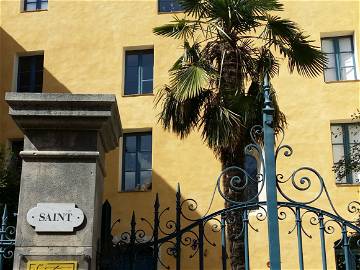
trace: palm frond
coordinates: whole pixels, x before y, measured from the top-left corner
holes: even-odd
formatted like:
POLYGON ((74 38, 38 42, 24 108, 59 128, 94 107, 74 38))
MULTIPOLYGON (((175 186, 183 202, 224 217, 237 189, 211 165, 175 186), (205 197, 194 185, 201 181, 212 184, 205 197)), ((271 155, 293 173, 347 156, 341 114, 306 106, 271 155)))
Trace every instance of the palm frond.
POLYGON ((175 98, 173 89, 167 86, 159 90, 156 100, 158 106, 161 100, 162 102, 161 107, 161 111, 158 118, 161 123, 166 130, 170 130, 178 135, 182 138, 184 138, 191 132, 193 128, 197 127, 200 117, 200 113, 204 103, 207 98, 211 95, 211 91, 204 91, 194 98, 186 100, 182 102, 175 98))
POLYGON ((266 23, 265 27, 264 29, 260 36, 269 42, 270 45, 275 44, 279 42, 288 42, 293 36, 298 34, 300 31, 299 27, 293 22, 289 20, 280 18, 279 16, 269 15, 269 14, 265 17, 266 23))
POLYGON ((204 90, 208 88, 210 79, 213 75, 202 67, 195 64, 191 64, 193 65, 186 66, 182 68, 171 73, 171 78, 170 82, 174 90, 174 96, 177 100, 182 101, 188 100, 193 98, 201 94, 204 90))
POLYGON ((201 121, 200 126, 203 128, 202 133, 202 137, 209 147, 215 150, 218 149, 231 146, 234 142, 234 141, 239 139, 238 133, 241 128, 241 122, 238 115, 227 108, 219 101, 212 100, 212 102, 208 102, 205 107, 204 115, 201 121))
POLYGON ((275 16, 267 15, 267 24, 261 36, 268 41, 269 49, 272 45, 281 52, 279 53, 287 58, 289 71, 292 72, 296 69, 296 70, 301 76, 314 77, 321 73, 326 62, 326 56, 320 51, 318 47, 311 45, 312 41, 308 39, 309 37, 302 32, 294 22, 275 16))
POLYGON ((194 36, 194 33, 200 28, 199 23, 197 20, 190 20, 183 18, 181 19, 176 16, 175 16, 173 21, 171 21, 171 23, 163 25, 163 26, 156 27, 153 29, 153 33, 157 35, 179 39, 187 39, 194 36))
POLYGON ((326 56, 320 51, 318 47, 311 45, 310 46, 310 42, 300 35, 291 39, 290 46, 287 48, 281 48, 280 50, 288 59, 288 67, 290 72, 293 72, 295 68, 299 74, 303 76, 311 77, 315 77, 322 73, 323 69, 327 62, 326 56))
POLYGON ((179 0, 179 4, 183 7, 185 13, 193 17, 199 18, 203 18, 207 13, 207 1, 203 0, 179 0))
MULTIPOLYGON (((268 73, 271 77, 275 77, 279 72, 279 65, 280 67, 278 60, 273 54, 270 50, 270 49, 265 46, 261 46, 257 51, 257 55, 255 63, 256 63, 256 71, 255 73, 257 77, 259 74, 263 74, 268 73)), ((258 81, 258 79, 253 79, 253 81, 258 81)))
POLYGON ((232 0, 235 1, 239 6, 239 4, 246 7, 247 9, 252 11, 254 15, 255 14, 263 14, 267 12, 274 11, 282 11, 283 9, 283 4, 276 0, 232 0))

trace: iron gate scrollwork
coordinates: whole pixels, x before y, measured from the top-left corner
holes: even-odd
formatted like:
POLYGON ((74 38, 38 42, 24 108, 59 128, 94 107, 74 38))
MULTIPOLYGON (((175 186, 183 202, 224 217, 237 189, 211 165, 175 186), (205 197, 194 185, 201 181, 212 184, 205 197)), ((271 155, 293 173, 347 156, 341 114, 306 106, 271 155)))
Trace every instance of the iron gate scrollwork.
POLYGON ((191 215, 199 209, 196 200, 183 198, 178 185, 175 198, 175 207, 162 208, 158 194, 154 203, 153 220, 142 218, 138 219, 133 212, 129 230, 115 237, 110 234, 120 220, 111 225, 111 208, 108 202, 104 203, 103 214, 104 218, 100 259, 100 268, 104 270, 113 269, 182 269, 183 258, 195 259, 191 269, 205 269, 207 254, 211 248, 215 249, 219 257, 219 264, 211 269, 230 269, 227 236, 227 227, 235 222, 234 213, 242 216, 242 225, 235 236, 243 241, 244 269, 249 270, 251 262, 250 253, 251 236, 253 232, 259 232, 261 224, 267 224, 269 255, 268 267, 274 270, 281 270, 280 240, 279 224, 291 224, 286 234, 296 236, 297 262, 298 269, 306 269, 304 245, 305 239, 319 239, 320 243, 317 247, 321 256, 319 264, 323 270, 329 268, 329 242, 336 234, 338 237, 334 244, 334 250, 336 257, 336 269, 352 270, 360 268, 360 201, 351 201, 346 209, 346 218, 339 213, 331 199, 324 180, 318 171, 310 167, 302 167, 294 170, 287 175, 277 172, 276 167, 281 157, 288 158, 293 155, 293 150, 289 145, 283 144, 285 131, 281 130, 280 144, 275 148, 275 137, 272 125, 272 109, 269 94, 269 83, 265 77, 264 88, 265 106, 263 116, 263 126, 255 126, 251 130, 252 143, 245 148, 245 155, 254 155, 261 165, 256 176, 249 174, 247 170, 233 166, 222 171, 216 182, 212 198, 219 193, 229 206, 209 214, 212 204, 211 202, 204 216, 198 217, 191 215), (230 192, 242 192, 256 183, 259 189, 244 201, 234 201, 225 194, 222 179, 228 177, 230 192), (266 191, 266 201, 259 201, 260 195, 266 191), (259 135, 263 138, 264 144, 263 149, 259 144, 259 135), (324 209, 317 208, 320 204, 324 209), (278 194, 282 199, 277 199, 278 194))
POLYGON ((12 259, 14 254, 15 238, 15 227, 11 225, 8 225, 8 219, 9 217, 8 212, 6 204, 3 209, 2 215, 0 217, 0 222, 1 220, 0 227, 0 270, 7 269, 6 267, 10 267, 12 263, 11 259, 12 259))

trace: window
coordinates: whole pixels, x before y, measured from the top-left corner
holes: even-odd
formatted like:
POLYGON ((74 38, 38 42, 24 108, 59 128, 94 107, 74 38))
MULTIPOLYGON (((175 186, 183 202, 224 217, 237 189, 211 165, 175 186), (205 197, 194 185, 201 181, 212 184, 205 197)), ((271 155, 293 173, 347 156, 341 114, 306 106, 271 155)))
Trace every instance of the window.
POLYGON ((360 183, 360 173, 354 170, 347 171, 345 168, 352 168, 351 164, 355 157, 359 146, 360 134, 360 123, 354 123, 352 124, 337 124, 331 125, 331 133, 333 153, 333 158, 335 166, 341 164, 340 168, 341 176, 337 175, 336 179, 337 183, 360 183))
POLYGON ((159 12, 172 12, 183 11, 183 9, 181 5, 179 4, 178 0, 159 0, 158 4, 159 6, 159 12))
POLYGON ((328 61, 327 65, 324 69, 324 78, 326 82, 331 81, 352 80, 356 80, 356 73, 354 51, 353 36, 341 36, 343 37, 323 38, 321 42, 322 50, 326 54, 328 61))
POLYGON ((19 56, 18 67, 17 88, 17 92, 42 92, 43 78, 43 55, 35 55, 31 56, 19 56))
POLYGON ((144 50, 142 51, 130 51, 126 52, 125 67, 125 95, 142 94, 152 93, 153 89, 153 69, 154 55, 153 50, 144 50))
POLYGON ((48 6, 48 0, 24 0, 24 11, 30 11, 43 10, 47 10, 48 6))
POLYGON ((152 177, 152 135, 149 131, 145 133, 134 133, 124 134, 123 141, 123 159, 122 186, 122 191, 143 191, 151 189, 152 177))

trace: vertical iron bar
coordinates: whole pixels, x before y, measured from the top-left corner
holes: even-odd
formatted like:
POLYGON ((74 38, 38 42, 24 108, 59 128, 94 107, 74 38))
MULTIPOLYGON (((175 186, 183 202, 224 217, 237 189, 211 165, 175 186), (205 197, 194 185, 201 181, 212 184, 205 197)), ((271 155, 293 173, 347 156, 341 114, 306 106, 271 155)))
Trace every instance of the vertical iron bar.
POLYGON ((177 187, 176 198, 176 270, 180 270, 181 264, 181 241, 182 235, 180 234, 181 226, 181 196, 180 187, 179 183, 177 187))
POLYGON ((226 243, 226 234, 225 230, 226 226, 225 214, 222 214, 221 217, 221 234, 222 252, 222 270, 226 270, 227 268, 227 260, 226 243))
POLYGON ((347 228, 345 224, 342 224, 342 232, 343 244, 343 248, 345 260, 345 269, 347 270, 351 270, 350 260, 349 245, 349 240, 347 234, 347 228))
POLYGON ((0 230, 0 270, 3 270, 3 265, 4 261, 3 252, 6 250, 4 250, 2 245, 4 240, 4 235, 6 227, 7 217, 7 207, 5 204, 3 211, 2 220, 0 230))
POLYGON ((302 227, 301 221, 301 217, 300 208, 298 207, 296 207, 296 223, 297 231, 298 249, 298 250, 299 270, 304 270, 303 252, 302 239, 302 232, 301 225, 302 227))
POLYGON ((275 270, 281 270, 280 253, 279 226, 278 221, 277 196, 276 179, 275 156, 274 147, 275 149, 275 138, 273 126, 273 117, 274 109, 271 104, 270 95, 270 88, 268 74, 265 74, 264 81, 264 102, 265 106, 263 109, 263 123, 264 141, 265 163, 266 196, 267 196, 268 225, 269 251, 270 265, 270 269, 275 270))
POLYGON ((136 235, 136 221, 135 214, 134 210, 132 214, 131 225, 130 243, 130 263, 130 270, 133 270, 134 268, 134 259, 136 235))
POLYGON ((153 270, 156 270, 157 268, 158 257, 159 251, 158 243, 159 225, 159 209, 160 205, 159 200, 158 193, 156 193, 156 197, 154 205, 154 219, 153 238, 154 243, 153 246, 153 270))
POLYGON ((202 221, 199 224, 199 269, 202 270, 204 269, 204 245, 203 241, 204 233, 204 225, 202 221))
POLYGON ((244 235, 244 243, 245 249, 244 247, 245 257, 245 270, 249 270, 250 269, 249 262, 249 247, 248 230, 248 225, 249 221, 248 216, 248 211, 246 208, 243 213, 243 217, 244 235))
POLYGON ((320 238, 321 243, 322 261, 322 268, 323 270, 327 270, 327 260, 326 256, 325 239, 325 233, 324 218, 322 213, 319 213, 318 219, 319 219, 320 238))

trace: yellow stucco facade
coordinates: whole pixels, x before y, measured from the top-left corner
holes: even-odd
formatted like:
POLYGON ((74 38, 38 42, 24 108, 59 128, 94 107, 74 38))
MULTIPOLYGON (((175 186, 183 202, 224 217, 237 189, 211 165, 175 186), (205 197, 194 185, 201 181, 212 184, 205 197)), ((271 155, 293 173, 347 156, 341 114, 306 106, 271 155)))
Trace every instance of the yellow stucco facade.
MULTIPOLYGON (((0 89, 1 93, 0 110, 0 143, 6 143, 12 139, 22 138, 22 134, 8 115, 8 107, 4 101, 5 92, 15 90, 17 56, 37 52, 44 52, 43 92, 85 93, 89 94, 102 93, 116 94, 124 132, 152 130, 152 190, 145 192, 121 192, 121 149, 116 149, 106 156, 107 176, 105 182, 104 199, 108 199, 112 205, 113 219, 121 218, 122 222, 114 229, 118 231, 126 229, 132 210, 136 211, 137 216, 152 219, 152 207, 155 194, 159 193, 162 207, 174 207, 176 186, 179 181, 183 197, 196 199, 200 204, 194 217, 203 215, 208 207, 214 186, 222 166, 202 141, 199 133, 193 133, 185 141, 162 129, 156 118, 158 111, 154 106, 154 95, 124 96, 124 52, 128 49, 154 48, 154 91, 168 80, 168 68, 180 54, 179 44, 170 39, 157 37, 152 34, 152 29, 171 20, 172 14, 158 14, 156 0, 49 1, 48 10, 35 12, 22 12, 22 0, 0 0, 0 89)), ((300 166, 311 165, 322 174, 335 206, 343 212, 350 200, 359 200, 360 185, 336 185, 332 168, 333 164, 330 125, 334 121, 348 122, 360 103, 360 80, 325 83, 322 75, 313 79, 303 78, 296 74, 289 74, 285 63, 280 70, 280 75, 272 82, 278 93, 279 103, 288 120, 285 142, 293 147, 295 156, 278 164, 286 173, 300 166)), ((286 0, 282 16, 295 21, 308 33, 319 47, 321 37, 349 34, 354 35, 357 74, 359 79, 360 47, 360 0, 327 0, 286 0)), ((267 269, 268 257, 266 223, 256 224, 261 233, 250 232, 251 269, 267 269)), ((298 269, 296 242, 295 234, 286 235, 292 225, 285 222, 280 224, 283 269, 298 269)), ((321 269, 321 264, 318 231, 314 230, 312 239, 304 238, 304 262, 308 269, 321 269)), ((219 269, 220 248, 206 247, 207 253, 205 260, 206 269, 219 269)), ((328 269, 335 269, 333 242, 339 238, 328 237, 328 269)), ((196 269, 197 258, 189 260, 185 251, 183 257, 183 269, 196 269)), ((223 200, 216 195, 211 211, 223 208, 223 200)), ((322 198, 317 205, 328 209, 328 202, 322 198)))

